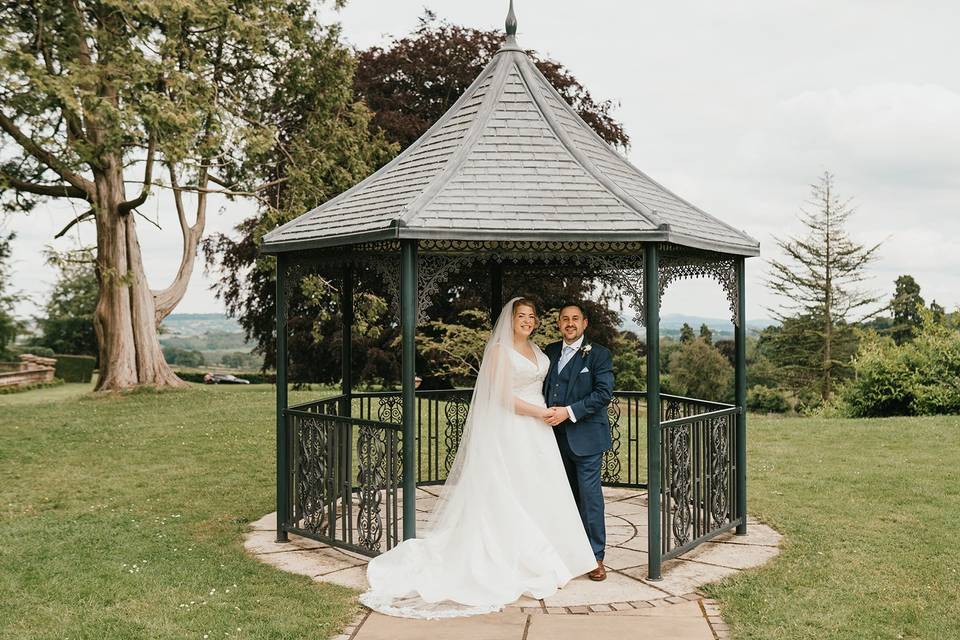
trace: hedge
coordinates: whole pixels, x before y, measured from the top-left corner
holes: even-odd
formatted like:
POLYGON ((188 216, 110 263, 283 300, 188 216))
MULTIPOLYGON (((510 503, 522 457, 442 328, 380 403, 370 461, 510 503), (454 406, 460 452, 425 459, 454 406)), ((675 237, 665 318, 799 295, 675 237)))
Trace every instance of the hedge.
POLYGON ((91 382, 95 366, 96 360, 93 356, 58 354, 54 356, 57 360, 55 367, 55 376, 62 379, 66 382, 72 382, 87 383, 91 382))
POLYGON ((0 395, 4 395, 9 394, 39 389, 59 386, 64 384, 63 380, 55 377, 53 381, 38 382, 25 385, 13 385, 0 387, 0 395))

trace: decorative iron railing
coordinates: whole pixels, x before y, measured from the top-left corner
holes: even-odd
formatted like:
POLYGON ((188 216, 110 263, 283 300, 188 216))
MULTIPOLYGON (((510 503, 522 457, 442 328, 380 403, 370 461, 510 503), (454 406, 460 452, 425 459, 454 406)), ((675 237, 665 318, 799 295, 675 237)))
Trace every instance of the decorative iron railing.
POLYGON ((663 561, 678 556, 707 540, 739 524, 741 515, 736 512, 736 455, 736 421, 740 418, 737 407, 724 405, 705 412, 690 412, 705 405, 700 401, 693 401, 693 407, 689 406, 689 399, 669 399, 662 403, 664 418, 661 422, 661 549, 663 561))
MULTIPOLYGON (((392 547, 400 541, 402 462, 402 396, 395 391, 353 393, 349 402, 342 395, 292 406, 286 410, 288 445, 291 457, 288 531, 372 556, 392 547)), ((664 559, 675 556, 738 523, 734 500, 736 408, 729 405, 661 393, 661 505, 664 559)), ((454 460, 466 420, 472 389, 416 391, 415 445, 417 486, 443 484, 454 460)), ((642 391, 616 391, 608 409, 612 444, 602 460, 601 475, 604 486, 647 488, 646 396, 642 391)))

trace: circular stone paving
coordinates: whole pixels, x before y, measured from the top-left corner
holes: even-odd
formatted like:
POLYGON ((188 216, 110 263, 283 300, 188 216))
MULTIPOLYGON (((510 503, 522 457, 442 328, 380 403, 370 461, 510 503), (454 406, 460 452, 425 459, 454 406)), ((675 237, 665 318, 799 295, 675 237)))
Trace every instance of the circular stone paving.
MULTIPOLYGON (((781 535, 771 528, 748 517, 748 532, 743 537, 727 532, 662 565, 662 580, 647 580, 647 519, 645 491, 604 487, 607 542, 604 562, 608 572, 606 581, 594 582, 583 576, 573 580, 550 597, 540 600, 524 597, 506 608, 520 614, 601 614, 652 615, 661 613, 652 609, 668 608, 677 615, 688 609, 710 628, 709 638, 725 638, 727 633, 714 604, 696 592, 699 587, 764 563, 778 554, 781 535)), ((276 514, 271 512, 252 524, 243 546, 257 558, 284 570, 309 576, 318 581, 333 583, 363 591, 367 588, 365 570, 368 557, 292 534, 288 543, 276 543, 276 514)), ((425 526, 426 516, 436 498, 436 487, 418 488, 417 501, 418 525, 425 526)), ((370 634, 357 634, 357 627, 349 627, 346 637, 364 637, 370 634)))

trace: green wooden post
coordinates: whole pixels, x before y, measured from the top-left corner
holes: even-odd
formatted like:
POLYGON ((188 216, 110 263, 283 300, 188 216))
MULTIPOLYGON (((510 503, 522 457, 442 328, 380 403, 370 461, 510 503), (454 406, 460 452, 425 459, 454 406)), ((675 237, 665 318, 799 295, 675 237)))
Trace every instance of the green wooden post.
POLYGON ((647 360, 646 382, 648 494, 648 580, 661 580, 661 439, 660 410, 659 359, 659 293, 658 260, 657 248, 655 244, 647 244, 644 248, 644 284, 643 288, 646 332, 647 360))
POLYGON ((499 263, 493 260, 490 267, 490 283, 491 295, 490 299, 491 319, 491 324, 495 323, 502 308, 504 303, 503 298, 503 266, 499 263))
POLYGON ((354 287, 354 275, 353 268, 348 266, 343 269, 340 304, 342 317, 341 348, 341 371, 342 379, 341 392, 344 396, 344 402, 341 408, 341 415, 349 417, 352 411, 352 325, 354 321, 353 295, 354 287))
POLYGON ((285 290, 285 279, 286 259, 282 254, 277 256, 276 273, 275 313, 276 323, 276 411, 277 511, 276 542, 289 542, 288 534, 285 528, 289 518, 288 507, 290 501, 289 470, 289 453, 285 410, 288 405, 287 388, 287 305, 285 290))
POLYGON ((735 403, 738 408, 736 427, 736 507, 738 516, 741 520, 736 529, 736 535, 747 535, 747 507, 746 484, 747 480, 746 431, 747 414, 746 407, 746 323, 745 300, 745 258, 739 257, 736 263, 736 270, 738 297, 737 305, 739 322, 735 329, 735 403))
POLYGON ((403 240, 401 246, 401 306, 402 362, 402 427, 403 431, 402 452, 403 484, 403 538, 408 539, 416 536, 416 464, 415 453, 416 449, 415 432, 416 409, 415 400, 415 337, 417 308, 417 247, 415 241, 403 240))

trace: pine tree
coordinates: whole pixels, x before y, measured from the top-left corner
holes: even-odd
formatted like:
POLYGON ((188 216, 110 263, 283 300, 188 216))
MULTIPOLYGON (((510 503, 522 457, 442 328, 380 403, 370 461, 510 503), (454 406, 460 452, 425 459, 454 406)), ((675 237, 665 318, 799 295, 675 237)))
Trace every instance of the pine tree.
POLYGON ((811 186, 810 208, 801 208, 800 220, 807 231, 805 237, 776 238, 777 246, 787 257, 786 261, 770 260, 771 274, 767 283, 772 291, 785 300, 780 309, 768 309, 783 325, 783 330, 777 333, 773 352, 785 370, 792 370, 794 379, 809 379, 824 401, 830 398, 837 375, 848 368, 851 355, 851 320, 878 301, 876 295, 858 290, 858 284, 866 278, 865 268, 875 257, 879 244, 868 247, 852 241, 845 228, 854 210, 850 203, 837 195, 832 174, 825 172, 817 183, 811 186), (797 358, 794 346, 804 344, 805 357, 797 358))
POLYGON ((686 344, 692 342, 695 338, 694 332, 692 328, 689 324, 685 322, 682 326, 680 332, 679 343, 686 344))

